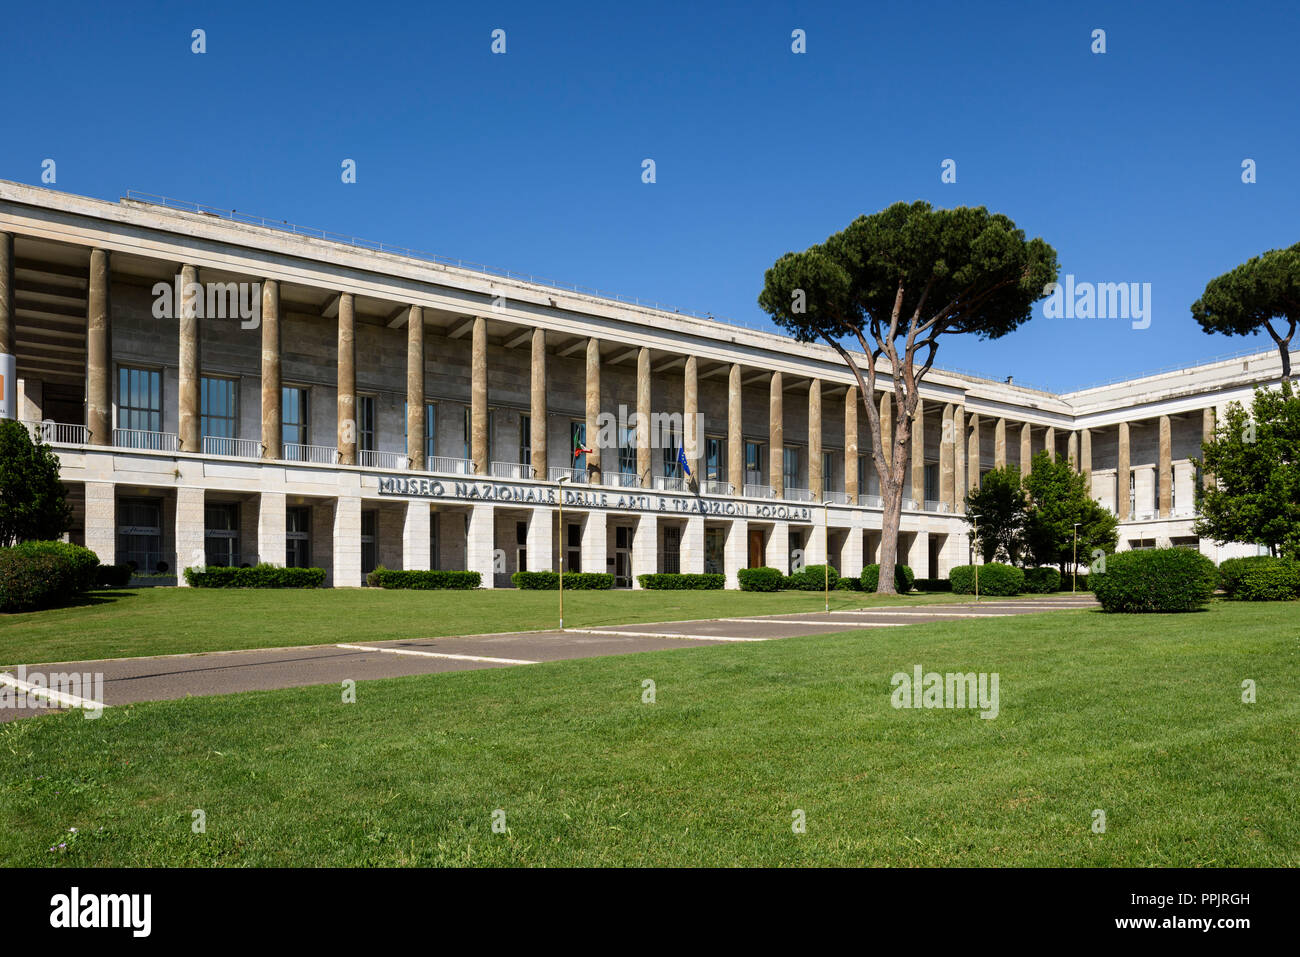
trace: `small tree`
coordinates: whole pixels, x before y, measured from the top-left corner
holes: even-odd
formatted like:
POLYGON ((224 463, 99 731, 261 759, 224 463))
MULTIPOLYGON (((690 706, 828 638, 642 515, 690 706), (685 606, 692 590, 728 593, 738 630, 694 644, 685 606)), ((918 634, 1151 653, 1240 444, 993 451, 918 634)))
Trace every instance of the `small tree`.
POLYGON ((1281 355, 1283 389, 1289 393, 1291 377, 1289 347, 1300 318, 1300 242, 1287 249, 1269 250, 1209 282, 1202 296, 1191 307, 1193 316, 1205 332, 1229 335, 1248 335, 1264 329, 1275 342, 1281 355), (1274 319, 1285 328, 1285 335, 1273 326, 1274 319))
POLYGON ((1088 487, 1088 477, 1077 471, 1064 459, 1053 460, 1045 450, 1034 455, 1030 473, 1023 479, 1029 502, 1025 524, 1025 539, 1027 550, 1037 565, 1056 565, 1063 572, 1072 561, 1075 551, 1075 523, 1078 523, 1077 553, 1087 559, 1096 549, 1109 554, 1118 544, 1117 519, 1093 499, 1088 487))
POLYGON ((1256 390, 1250 415, 1238 402, 1230 404, 1211 441, 1202 444, 1202 459, 1192 461, 1214 478, 1209 488, 1197 488, 1198 520, 1195 527, 1199 535, 1224 543, 1232 541, 1265 545, 1272 554, 1300 558, 1300 397, 1264 388, 1256 390))
POLYGON ((0 420, 0 546, 9 547, 18 542, 32 540, 53 540, 61 537, 71 525, 71 513, 66 501, 66 492, 59 478, 60 470, 59 460, 51 448, 39 440, 34 441, 26 426, 14 420, 0 420))
POLYGON ((989 563, 1001 558, 1010 563, 1018 563, 1023 544, 1027 503, 1018 465, 1008 465, 985 474, 979 487, 966 493, 966 521, 978 534, 973 543, 980 551, 984 562, 989 563))
POLYGON ((895 204, 874 215, 859 217, 844 230, 802 252, 786 253, 767 272, 758 304, 783 328, 801 343, 822 340, 838 352, 855 376, 872 436, 871 456, 880 479, 883 510, 878 593, 895 594, 895 575, 902 496, 921 381, 933 364, 941 335, 967 333, 990 339, 1005 336, 1031 317, 1031 307, 1057 275, 1056 251, 1041 239, 1028 240, 1011 219, 981 207, 938 210, 921 201, 895 204), (891 377, 897 420, 891 449, 884 448, 879 410, 875 401, 877 370, 882 363, 891 377), (843 341, 855 342, 867 359, 863 369, 843 341), (917 365, 918 349, 925 358, 917 365))

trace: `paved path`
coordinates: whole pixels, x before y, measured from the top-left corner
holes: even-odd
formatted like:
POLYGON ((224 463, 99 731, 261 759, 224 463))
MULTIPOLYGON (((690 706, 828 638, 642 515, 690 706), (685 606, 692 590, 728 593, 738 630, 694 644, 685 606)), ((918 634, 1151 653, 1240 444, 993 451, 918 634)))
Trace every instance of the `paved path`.
MULTIPOLYGON (((1080 595, 914 606, 624 625, 551 631, 412 639, 77 662, 27 667, 28 674, 78 673, 103 675, 102 699, 93 685, 76 690, 80 696, 112 706, 134 702, 325 684, 419 674, 506 667, 550 661, 739 642, 752 642, 815 634, 1019 615, 1060 609, 1097 607, 1091 596, 1080 595)), ((0 707, 0 722, 47 712, 47 707, 0 707)), ((19 671, 12 669, 0 680, 12 688, 19 671)))

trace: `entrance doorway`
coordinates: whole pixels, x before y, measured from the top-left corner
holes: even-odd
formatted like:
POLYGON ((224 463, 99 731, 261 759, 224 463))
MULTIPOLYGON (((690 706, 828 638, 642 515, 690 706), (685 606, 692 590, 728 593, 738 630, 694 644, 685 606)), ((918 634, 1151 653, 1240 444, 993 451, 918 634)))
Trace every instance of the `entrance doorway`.
POLYGON ((632 549, 633 529, 628 526, 616 526, 615 531, 614 587, 627 588, 632 587, 632 549))
POLYGON ((764 563, 764 532, 760 529, 751 529, 748 533, 748 560, 747 567, 752 568, 762 567, 764 563))

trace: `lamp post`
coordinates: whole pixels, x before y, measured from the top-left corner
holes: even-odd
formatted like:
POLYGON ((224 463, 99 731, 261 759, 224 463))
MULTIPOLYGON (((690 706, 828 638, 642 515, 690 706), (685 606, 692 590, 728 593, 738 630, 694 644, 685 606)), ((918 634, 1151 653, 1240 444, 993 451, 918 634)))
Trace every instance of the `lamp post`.
POLYGON ((1077 593, 1077 556, 1078 534, 1078 529, 1081 523, 1073 522, 1074 534, 1073 559, 1072 572, 1072 595, 1077 593))
POLYGON ((829 614, 829 554, 828 521, 829 501, 824 499, 823 547, 824 569, 824 611, 829 614))
POLYGON ((571 480, 571 474, 558 476, 557 482, 559 513, 559 532, 561 540, 559 544, 559 574, 558 578, 559 590, 559 630, 564 631, 563 581, 565 550, 565 526, 563 520, 563 485, 571 480))
MULTIPOLYGON (((978 577, 979 563, 975 560, 979 557, 973 551, 972 556, 972 563, 974 566, 974 579, 975 601, 977 604, 979 597, 979 581, 978 577)), ((978 542, 978 518, 981 516, 977 513, 973 513, 971 517, 973 521, 973 542, 978 542)))

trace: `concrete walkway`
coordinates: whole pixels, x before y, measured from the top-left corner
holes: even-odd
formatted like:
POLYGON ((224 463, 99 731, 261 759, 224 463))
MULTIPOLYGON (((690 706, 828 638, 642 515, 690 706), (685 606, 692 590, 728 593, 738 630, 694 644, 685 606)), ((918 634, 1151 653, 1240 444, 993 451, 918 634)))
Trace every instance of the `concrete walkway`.
MULTIPOLYGON (((742 642, 752 642, 816 634, 1038 613, 1055 610, 1098 607, 1090 595, 1064 596, 929 605, 639 624, 533 632, 427 638, 75 662, 27 667, 27 683, 32 684, 32 674, 77 673, 102 676, 102 699, 92 683, 76 693, 111 706, 146 701, 326 684, 420 674, 519 666, 549 661, 742 642)), ((50 707, 0 708, 0 722, 46 713, 50 707)), ((15 690, 16 668, 0 681, 15 690)))

